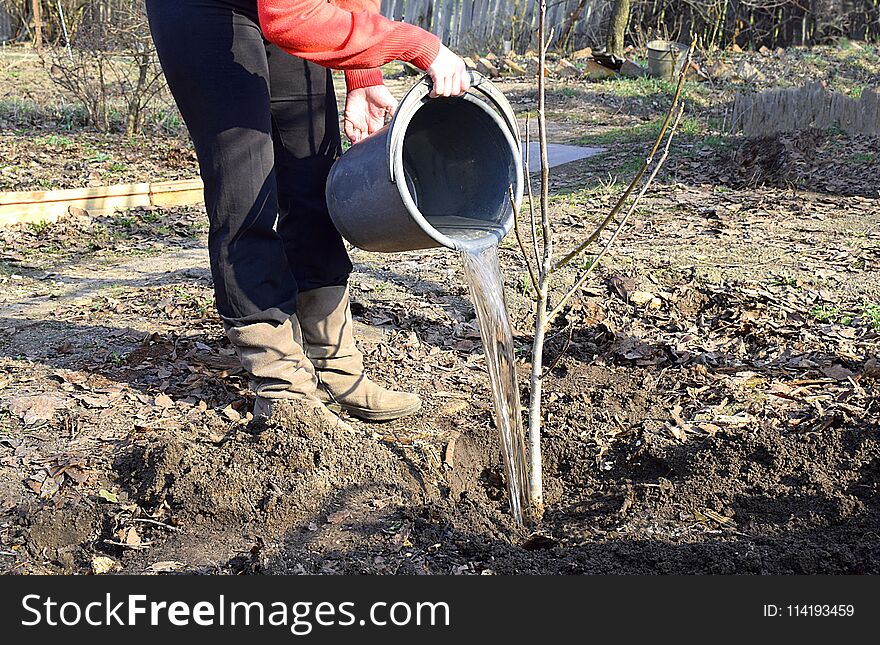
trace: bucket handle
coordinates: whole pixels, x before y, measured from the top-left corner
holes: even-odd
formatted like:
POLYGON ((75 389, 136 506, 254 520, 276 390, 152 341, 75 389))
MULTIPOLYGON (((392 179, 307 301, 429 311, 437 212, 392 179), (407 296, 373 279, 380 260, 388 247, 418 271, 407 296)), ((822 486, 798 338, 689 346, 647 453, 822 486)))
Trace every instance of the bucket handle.
MULTIPOLYGON (((470 77, 470 89, 478 91, 500 112, 517 146, 517 150, 521 152, 521 144, 516 117, 510 104, 501 92, 482 74, 474 70, 468 70, 470 77)), ((432 88, 432 79, 426 74, 419 82, 408 91, 398 106, 395 115, 408 112, 411 106, 424 100, 429 94, 432 88)), ((390 176, 391 182, 395 183, 394 162, 397 147, 402 141, 402 137, 393 136, 394 118, 389 127, 392 135, 388 137, 388 153, 390 176)))

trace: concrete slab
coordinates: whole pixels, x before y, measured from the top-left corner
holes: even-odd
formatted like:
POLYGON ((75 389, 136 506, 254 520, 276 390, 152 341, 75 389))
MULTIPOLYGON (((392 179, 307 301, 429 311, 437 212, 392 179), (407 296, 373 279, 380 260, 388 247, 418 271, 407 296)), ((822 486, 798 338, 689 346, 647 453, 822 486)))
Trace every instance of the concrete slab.
MULTIPOLYGON (((548 160, 551 168, 582 159, 597 155, 605 151, 603 148, 579 146, 548 143, 548 160)), ((529 157, 529 164, 528 171, 532 173, 540 170, 540 150, 538 142, 530 142, 528 151, 529 157)), ((524 161, 525 159, 525 149, 524 151, 524 161)))

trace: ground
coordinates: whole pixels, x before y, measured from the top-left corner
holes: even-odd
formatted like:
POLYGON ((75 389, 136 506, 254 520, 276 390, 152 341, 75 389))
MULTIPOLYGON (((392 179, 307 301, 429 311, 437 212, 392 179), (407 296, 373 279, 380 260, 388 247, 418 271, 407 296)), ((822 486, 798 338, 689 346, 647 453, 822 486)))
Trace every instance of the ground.
MULTIPOLYGON (((457 257, 442 250, 381 256, 354 250, 353 311, 370 372, 384 383, 419 392, 426 404, 417 416, 383 425, 351 421, 353 433, 303 422, 293 409, 265 424, 250 419, 251 398, 213 307, 202 208, 141 209, 100 217, 78 212, 56 224, 0 229, 0 569, 9 573, 105 572, 322 573, 880 573, 880 387, 880 141, 874 137, 810 131, 754 142, 724 131, 724 114, 743 81, 686 84, 687 117, 664 170, 620 241, 550 335, 544 405, 546 514, 540 526, 517 528, 509 515, 480 342, 457 257)), ((195 160, 180 128, 160 127, 137 141, 89 131, 64 115, 63 102, 27 53, 14 52, 0 62, 3 78, 0 190, 18 190, 194 176, 195 160)), ((590 232, 635 172, 670 101, 670 86, 653 80, 551 81, 548 100, 551 141, 602 146, 605 154, 553 169, 551 205, 558 249, 568 250, 590 232)), ((763 72, 757 89, 819 78, 850 94, 880 79, 876 49, 793 49, 771 56, 724 54, 729 66, 745 59, 763 72)), ((529 367, 530 305, 525 266, 511 237, 499 249, 524 385, 529 367)), ((535 91, 524 78, 499 82, 524 122, 535 108, 535 91)), ((578 274, 573 265, 559 274, 559 291, 578 274)), ((414 79, 402 76, 389 84, 398 95, 414 79)))

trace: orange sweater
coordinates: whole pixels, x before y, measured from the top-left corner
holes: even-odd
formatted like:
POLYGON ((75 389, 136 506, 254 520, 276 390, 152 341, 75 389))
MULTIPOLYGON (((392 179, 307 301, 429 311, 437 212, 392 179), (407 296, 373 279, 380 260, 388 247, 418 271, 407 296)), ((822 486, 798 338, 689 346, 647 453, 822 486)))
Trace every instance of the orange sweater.
POLYGON ((387 19, 379 14, 380 0, 258 0, 258 14, 264 36, 271 42, 292 54, 331 68, 345 70, 348 90, 382 84, 382 77, 378 67, 393 60, 407 61, 424 70, 429 68, 440 49, 440 41, 436 36, 415 26, 387 19))

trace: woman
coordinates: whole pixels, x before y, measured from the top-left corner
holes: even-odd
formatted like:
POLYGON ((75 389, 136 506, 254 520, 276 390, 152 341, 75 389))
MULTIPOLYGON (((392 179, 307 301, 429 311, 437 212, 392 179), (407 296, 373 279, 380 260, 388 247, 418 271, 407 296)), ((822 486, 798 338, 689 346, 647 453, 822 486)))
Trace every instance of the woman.
POLYGON ((411 62, 432 76, 435 96, 458 96, 469 87, 465 64, 433 35, 414 26, 388 20, 379 15, 377 0, 236 0, 146 0, 147 11, 158 54, 170 88, 190 132, 198 156, 210 226, 208 246, 218 311, 256 394, 255 416, 270 416, 277 401, 290 400, 314 409, 334 423, 341 423, 323 404, 368 420, 390 420, 414 413, 422 404, 416 395, 387 390, 365 377, 362 358, 354 342, 347 284, 352 267, 342 240, 329 218, 324 195, 327 174, 341 147, 335 98, 329 68, 345 70, 347 89, 344 129, 353 144, 381 127, 397 104, 382 82, 379 66, 395 59, 411 62))

